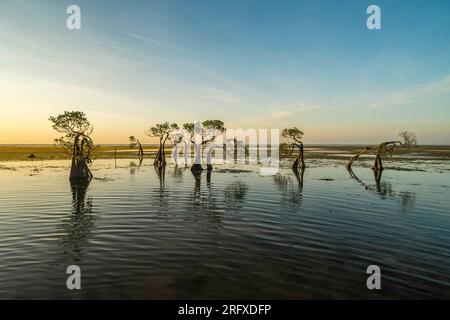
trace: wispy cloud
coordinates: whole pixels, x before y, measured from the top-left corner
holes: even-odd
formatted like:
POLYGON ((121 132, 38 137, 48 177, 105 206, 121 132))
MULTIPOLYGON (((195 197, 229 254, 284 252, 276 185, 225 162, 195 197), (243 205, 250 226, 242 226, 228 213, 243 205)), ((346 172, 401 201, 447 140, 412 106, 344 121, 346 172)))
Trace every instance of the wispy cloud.
POLYGON ((294 102, 296 103, 291 103, 279 105, 271 108, 266 109, 266 111, 261 113, 256 117, 251 117, 248 122, 254 124, 265 126, 288 125, 291 123, 298 122, 299 117, 304 115, 315 111, 320 109, 320 107, 316 105, 307 104, 303 102, 294 102))
POLYGON ((281 106, 279 106, 270 109, 268 116, 272 119, 277 120, 283 120, 297 117, 297 116, 319 109, 319 107, 314 105, 309 105, 302 102, 296 102, 298 103, 293 103, 281 106))
POLYGON ((75 35, 82 39, 88 41, 92 43, 106 48, 111 49, 117 50, 123 52, 129 52, 129 50, 123 47, 116 44, 114 44, 107 40, 93 35, 92 34, 88 34, 84 33, 86 34, 79 34, 75 35))
POLYGON ((202 87, 204 88, 201 88, 203 92, 197 95, 197 97, 205 99, 209 99, 223 102, 234 103, 239 103, 240 101, 239 97, 237 96, 233 93, 223 90, 215 88, 206 87, 202 87))
POLYGON ((185 53, 186 51, 185 49, 168 41, 165 41, 158 39, 142 35, 137 33, 131 32, 126 33, 120 32, 121 35, 127 36, 135 40, 141 41, 144 42, 164 48, 170 50, 177 51, 181 53, 185 53))
POLYGON ((442 95, 442 94, 450 92, 450 75, 445 76, 445 77, 438 81, 426 84, 416 86, 412 86, 399 91, 390 93, 382 97, 373 103, 372 102, 371 107, 380 107, 400 105, 404 105, 412 103, 436 96, 442 95))

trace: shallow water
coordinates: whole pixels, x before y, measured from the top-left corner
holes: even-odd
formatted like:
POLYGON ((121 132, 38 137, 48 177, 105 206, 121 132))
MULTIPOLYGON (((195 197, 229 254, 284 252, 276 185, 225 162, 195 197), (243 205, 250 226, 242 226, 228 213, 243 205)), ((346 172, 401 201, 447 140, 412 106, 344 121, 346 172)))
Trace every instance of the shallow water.
POLYGON ((370 168, 356 167, 352 176, 342 165, 323 166, 320 162, 305 171, 303 178, 295 176, 291 170, 281 169, 277 176, 260 176, 255 168, 217 167, 209 178, 205 171, 198 180, 187 170, 167 166, 163 182, 146 159, 139 169, 135 160, 97 160, 93 166, 94 179, 87 185, 71 185, 68 180, 68 161, 3 163, 0 173, 0 298, 450 298, 450 171, 409 171, 385 170, 378 184, 370 168), (66 287, 66 267, 73 264, 80 266, 82 273, 82 291, 69 291, 66 287), (369 291, 366 286, 366 268, 373 264, 381 266, 381 291, 369 291))

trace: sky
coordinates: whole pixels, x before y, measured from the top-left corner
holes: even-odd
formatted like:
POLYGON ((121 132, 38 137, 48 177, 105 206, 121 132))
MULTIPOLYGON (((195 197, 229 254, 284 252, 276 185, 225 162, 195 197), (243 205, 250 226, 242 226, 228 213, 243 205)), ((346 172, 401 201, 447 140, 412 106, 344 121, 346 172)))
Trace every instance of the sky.
POLYGON ((39 0, 1 0, 0 8, 0 144, 31 143, 50 144, 57 135, 47 118, 69 109, 84 111, 95 128, 93 137, 98 144, 127 143, 129 135, 136 135, 145 143, 155 142, 144 134, 145 130, 156 123, 167 121, 181 123, 210 119, 222 119, 228 128, 281 128, 295 126, 304 130, 304 144, 333 143, 375 143, 397 137, 398 132, 404 130, 415 131, 421 144, 450 144, 450 1, 426 0, 395 1, 325 0, 306 1, 296 0, 152 0, 142 1, 88 0, 39 0), (67 7, 73 3, 81 7, 81 30, 70 30, 66 27, 67 7), (366 26, 367 6, 377 4, 381 10, 381 30, 369 30, 366 26))

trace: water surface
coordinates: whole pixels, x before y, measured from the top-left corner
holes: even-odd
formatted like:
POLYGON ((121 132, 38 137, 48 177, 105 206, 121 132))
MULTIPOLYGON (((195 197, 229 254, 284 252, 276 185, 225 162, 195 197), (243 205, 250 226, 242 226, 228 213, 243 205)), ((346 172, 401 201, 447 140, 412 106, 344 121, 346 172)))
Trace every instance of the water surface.
POLYGON ((122 159, 115 164, 113 160, 97 160, 92 167, 95 178, 88 184, 70 184, 68 180, 68 161, 59 161, 3 163, 0 172, 0 298, 275 298, 450 298, 450 172, 446 170, 404 171, 386 169, 377 180, 370 168, 356 167, 351 174, 340 164, 313 165, 305 171, 303 178, 284 168, 276 176, 260 176, 258 170, 233 166, 216 168, 210 176, 205 172, 197 178, 187 169, 168 166, 165 172, 156 172, 146 159, 141 167, 136 166, 137 161, 122 159), (366 267, 372 264, 380 265, 382 272, 382 291, 369 291, 366 287, 366 267), (80 266, 82 273, 82 291, 69 291, 66 287, 66 267, 73 264, 80 266))

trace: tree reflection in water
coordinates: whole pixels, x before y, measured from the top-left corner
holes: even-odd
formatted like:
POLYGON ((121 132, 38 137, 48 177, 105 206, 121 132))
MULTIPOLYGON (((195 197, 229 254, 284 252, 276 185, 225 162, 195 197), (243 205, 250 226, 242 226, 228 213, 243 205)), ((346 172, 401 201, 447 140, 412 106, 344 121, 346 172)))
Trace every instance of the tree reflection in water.
POLYGON ((382 175, 383 171, 373 170, 375 185, 369 185, 363 182, 354 172, 351 168, 347 168, 351 178, 359 182, 366 190, 370 191, 379 195, 381 199, 390 199, 401 200, 401 206, 403 210, 414 206, 415 202, 415 193, 406 191, 402 192, 398 192, 394 191, 391 183, 387 181, 382 181, 382 175))
POLYGON ((172 173, 173 178, 175 183, 179 183, 183 181, 183 176, 185 171, 190 169, 187 167, 180 167, 177 165, 176 164, 172 173))
POLYGON ((282 191, 282 200, 287 203, 291 206, 300 206, 303 198, 303 191, 304 169, 298 169, 296 168, 292 170, 297 181, 295 184, 291 177, 292 176, 282 175, 279 173, 274 176, 274 181, 282 191))
POLYGON ((159 188, 150 194, 156 198, 156 202, 158 203, 158 210, 161 215, 165 216, 170 213, 170 205, 171 205, 170 201, 171 193, 170 191, 166 189, 165 178, 166 168, 164 167, 154 166, 154 169, 158 177, 159 184, 159 188))
POLYGON ((247 194, 248 188, 247 184, 244 183, 240 181, 236 181, 238 182, 234 182, 226 187, 224 193, 224 200, 227 207, 235 210, 241 208, 245 202, 245 198, 247 194))
POLYGON ((70 183, 72 196, 72 212, 68 218, 64 220, 61 228, 64 232, 64 235, 58 242, 59 247, 61 247, 65 254, 69 255, 71 261, 79 261, 83 253, 83 248, 87 243, 95 224, 96 217, 93 211, 93 202, 92 197, 86 197, 87 191, 90 181, 88 180, 76 181, 72 180, 70 183))
POLYGON ((216 199, 212 185, 211 178, 212 180, 212 171, 208 170, 206 173, 206 186, 207 188, 206 193, 202 192, 201 187, 202 175, 202 171, 192 171, 192 175, 195 177, 195 182, 193 200, 194 205, 203 209, 216 209, 216 199))
POLYGON ((138 170, 138 166, 134 161, 130 161, 129 166, 130 170, 130 174, 135 174, 136 170, 137 168, 138 170))

